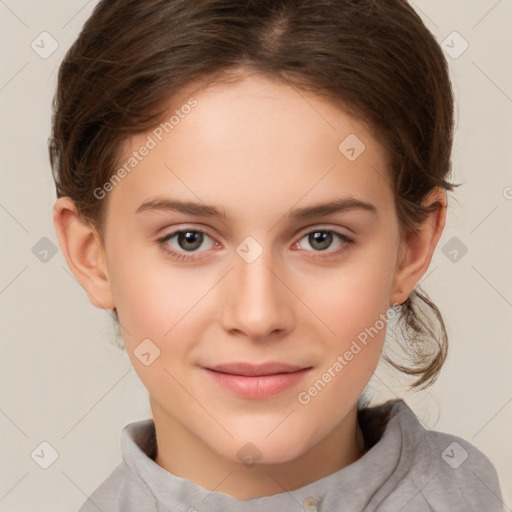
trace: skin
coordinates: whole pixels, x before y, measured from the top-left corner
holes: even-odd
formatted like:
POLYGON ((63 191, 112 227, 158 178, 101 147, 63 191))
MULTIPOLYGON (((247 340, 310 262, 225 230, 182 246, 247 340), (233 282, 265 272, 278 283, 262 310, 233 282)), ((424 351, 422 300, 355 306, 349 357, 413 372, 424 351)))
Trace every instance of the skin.
MULTIPOLYGON (((385 327, 306 405, 296 398, 322 376, 365 329, 374 325, 390 306, 404 302, 428 268, 445 223, 446 193, 436 188, 426 202, 438 201, 441 207, 428 218, 421 230, 400 241, 394 199, 388 176, 386 150, 364 124, 319 97, 250 73, 237 83, 214 84, 199 90, 184 89, 173 105, 177 109, 193 95, 199 103, 109 194, 104 247, 95 228, 81 221, 70 198, 57 199, 54 209, 54 221, 63 255, 94 306, 106 309, 117 308, 127 351, 136 372, 148 390, 157 435, 158 453, 155 462, 170 472, 207 488, 243 499, 275 494, 303 486, 355 462, 366 450, 357 419, 357 400, 377 366, 385 338, 385 327), (281 361, 313 368, 299 384, 272 398, 244 399, 212 383, 200 366, 237 361, 281 361), (216 205, 228 218, 197 217, 173 211, 134 212, 143 201, 159 196, 216 205), (290 211, 350 195, 375 205, 378 216, 359 209, 302 220, 291 220, 290 211), (206 231, 203 244, 191 251, 176 238, 160 244, 156 240, 179 229, 206 231), (355 134, 367 147, 352 163, 337 148, 349 134, 355 134), (147 367, 133 353, 144 339, 150 339, 161 351, 159 356, 147 367), (248 235, 254 238, 264 251, 250 264, 235 251, 248 235), (334 235, 324 251, 308 234, 329 229, 354 239, 352 245, 334 235), (242 463, 236 454, 248 441, 257 447, 262 456, 252 468, 242 463), (172 259, 164 249, 165 245, 190 257, 186 262, 172 259)), ((147 140, 147 132, 127 139, 122 163, 147 140)))

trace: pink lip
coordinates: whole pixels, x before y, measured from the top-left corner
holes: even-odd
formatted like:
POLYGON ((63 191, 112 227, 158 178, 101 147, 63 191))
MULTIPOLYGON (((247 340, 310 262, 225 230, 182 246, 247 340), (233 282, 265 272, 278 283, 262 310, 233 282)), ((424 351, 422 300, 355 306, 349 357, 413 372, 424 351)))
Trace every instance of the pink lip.
POLYGON ((259 365, 255 365, 248 363, 233 363, 229 364, 219 365, 209 367, 204 369, 216 383, 244 398, 266 398, 274 396, 299 383, 304 377, 311 367, 304 367, 294 366, 282 363, 268 363, 259 365))

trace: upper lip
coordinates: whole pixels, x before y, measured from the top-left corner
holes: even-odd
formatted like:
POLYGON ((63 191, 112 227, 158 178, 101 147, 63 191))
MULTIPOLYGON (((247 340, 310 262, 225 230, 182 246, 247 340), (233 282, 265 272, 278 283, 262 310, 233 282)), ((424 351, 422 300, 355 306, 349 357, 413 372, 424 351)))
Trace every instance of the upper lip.
POLYGON ((255 365, 250 363, 242 362, 237 362, 233 363, 228 363, 205 367, 208 369, 219 372, 236 375, 249 376, 257 376, 272 375, 282 373, 290 373, 310 367, 297 366, 279 362, 272 362, 255 365))

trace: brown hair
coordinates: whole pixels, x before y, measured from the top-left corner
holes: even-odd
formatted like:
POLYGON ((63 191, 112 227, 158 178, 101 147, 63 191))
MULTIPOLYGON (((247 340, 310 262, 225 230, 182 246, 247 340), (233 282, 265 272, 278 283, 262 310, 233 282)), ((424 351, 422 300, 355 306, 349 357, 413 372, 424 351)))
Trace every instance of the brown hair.
MULTIPOLYGON (((246 69, 324 97, 369 125, 385 144, 390 157, 390 170, 401 237, 420 226, 428 214, 440 207, 437 203, 426 207, 421 204, 435 186, 451 191, 456 185, 445 181, 451 170, 451 151, 453 136, 453 98, 447 62, 437 42, 410 5, 403 0, 102 0, 96 7, 64 59, 59 71, 49 152, 58 197, 68 196, 73 199, 83 220, 95 227, 103 240, 102 226, 108 202, 97 198, 94 192, 111 178, 118 164, 123 144, 130 135, 154 128, 168 111, 170 99, 191 82, 205 83, 236 78, 238 71, 246 69)), ((412 364, 399 364, 386 357, 393 366, 417 378, 412 387, 425 387, 434 382, 446 357, 448 337, 441 314, 435 305, 417 287, 402 306, 400 321, 405 332, 404 349, 412 358, 412 364), (434 331, 432 318, 420 309, 420 301, 432 311, 442 329, 438 336, 434 331)))

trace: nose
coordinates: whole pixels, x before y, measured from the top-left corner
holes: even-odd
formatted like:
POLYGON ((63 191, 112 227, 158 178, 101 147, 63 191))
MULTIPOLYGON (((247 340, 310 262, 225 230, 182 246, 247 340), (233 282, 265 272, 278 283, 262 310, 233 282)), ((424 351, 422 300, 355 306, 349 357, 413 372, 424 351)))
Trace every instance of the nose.
MULTIPOLYGON (((270 249, 262 248, 262 252, 254 260, 242 252, 233 254, 233 261, 234 267, 224 281, 222 321, 224 329, 257 340, 263 340, 273 336, 281 336, 292 329, 294 318, 294 295, 287 285, 286 271, 282 265, 278 265, 270 249)), ((253 252, 255 247, 250 247, 253 252)))

